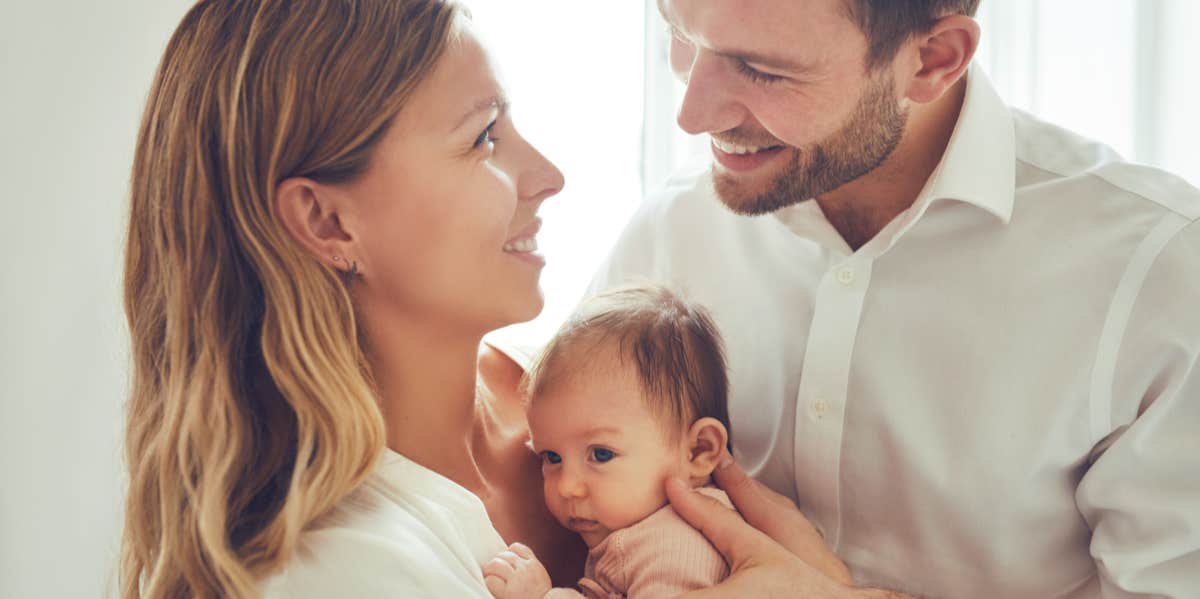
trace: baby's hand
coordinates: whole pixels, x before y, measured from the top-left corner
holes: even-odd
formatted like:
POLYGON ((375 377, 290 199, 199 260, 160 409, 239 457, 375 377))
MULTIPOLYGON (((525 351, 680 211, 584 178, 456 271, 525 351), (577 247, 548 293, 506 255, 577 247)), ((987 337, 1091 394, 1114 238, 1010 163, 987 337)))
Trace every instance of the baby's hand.
POLYGON ((552 586, 548 572, 528 547, 519 543, 514 543, 483 567, 483 572, 487 588, 496 599, 540 599, 551 590, 552 586))

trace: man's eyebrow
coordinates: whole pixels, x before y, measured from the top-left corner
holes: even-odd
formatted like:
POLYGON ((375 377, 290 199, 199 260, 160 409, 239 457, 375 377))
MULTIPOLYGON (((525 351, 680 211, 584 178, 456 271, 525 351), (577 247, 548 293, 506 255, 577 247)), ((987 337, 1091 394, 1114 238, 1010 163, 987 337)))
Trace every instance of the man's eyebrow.
POLYGON ((505 95, 500 93, 476 102, 472 108, 465 114, 452 131, 456 131, 460 128, 472 117, 478 113, 484 111, 497 110, 500 117, 507 113, 511 106, 511 103, 505 95))

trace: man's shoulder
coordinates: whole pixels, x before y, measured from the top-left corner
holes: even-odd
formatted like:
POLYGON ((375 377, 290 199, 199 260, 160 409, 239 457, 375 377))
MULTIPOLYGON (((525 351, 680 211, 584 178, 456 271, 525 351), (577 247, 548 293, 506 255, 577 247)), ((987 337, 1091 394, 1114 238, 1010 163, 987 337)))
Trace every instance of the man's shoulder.
POLYGON ((1180 176, 1152 166, 1128 161, 1107 145, 1019 110, 1012 110, 1016 135, 1015 154, 1018 168, 1017 195, 1025 189, 1037 189, 1059 198, 1076 197, 1082 201, 1091 202, 1107 199, 1123 202, 1130 208, 1155 212, 1164 215, 1173 214, 1190 221, 1200 218, 1200 191, 1180 176))
POLYGON ((675 172, 659 186, 649 190, 638 211, 640 217, 652 219, 667 219, 677 216, 682 212, 719 208, 712 186, 711 172, 709 168, 695 164, 675 172))

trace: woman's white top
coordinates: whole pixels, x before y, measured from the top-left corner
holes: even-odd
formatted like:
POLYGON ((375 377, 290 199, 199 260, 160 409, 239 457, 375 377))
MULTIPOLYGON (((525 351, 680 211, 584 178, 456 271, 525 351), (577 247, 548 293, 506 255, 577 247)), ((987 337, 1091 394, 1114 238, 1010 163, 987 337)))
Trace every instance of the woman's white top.
POLYGON ((299 547, 281 572, 264 580, 260 585, 265 598, 327 598, 331 597, 380 598, 490 598, 481 573, 482 565, 506 548, 479 498, 453 481, 386 448, 374 472, 361 486, 337 504, 333 511, 301 535, 299 547))

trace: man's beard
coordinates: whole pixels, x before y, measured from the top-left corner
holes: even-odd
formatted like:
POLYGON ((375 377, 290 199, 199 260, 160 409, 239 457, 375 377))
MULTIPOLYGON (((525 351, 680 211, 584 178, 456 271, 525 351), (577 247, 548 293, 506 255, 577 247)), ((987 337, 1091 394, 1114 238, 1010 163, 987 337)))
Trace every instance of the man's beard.
POLYGON ((719 198, 733 211, 748 216, 767 214, 832 191, 871 172, 883 163, 897 147, 903 135, 909 114, 896 100, 894 82, 885 70, 878 79, 871 81, 845 126, 828 138, 805 149, 793 148, 791 161, 763 193, 744 189, 736 177, 715 172, 714 185, 719 198))

